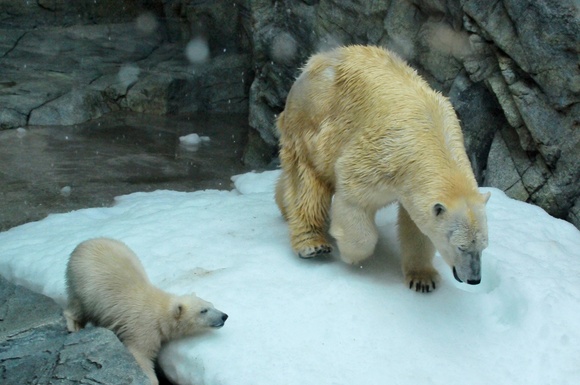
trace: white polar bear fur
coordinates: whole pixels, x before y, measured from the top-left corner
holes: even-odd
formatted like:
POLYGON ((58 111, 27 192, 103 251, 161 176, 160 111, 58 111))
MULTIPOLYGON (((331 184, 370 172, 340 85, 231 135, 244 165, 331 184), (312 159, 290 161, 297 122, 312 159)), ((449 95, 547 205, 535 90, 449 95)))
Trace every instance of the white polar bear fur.
POLYGON ((162 343, 178 338, 191 335, 206 328, 223 326, 227 315, 214 308, 212 304, 201 299, 194 295, 179 296, 167 293, 151 284, 137 256, 122 242, 106 238, 97 238, 81 242, 71 254, 66 271, 68 303, 64 313, 69 331, 73 332, 81 329, 89 322, 112 330, 126 346, 154 385, 158 384, 154 369, 154 361, 162 343))
POLYGON ((393 202, 399 202, 398 223, 402 254, 402 267, 408 286, 420 292, 434 289, 439 277, 431 262, 436 248, 453 269, 456 279, 472 284, 479 284, 481 251, 488 245, 485 205, 490 195, 480 194, 465 149, 460 125, 451 103, 441 94, 432 90, 418 74, 400 58, 383 48, 367 46, 346 46, 312 56, 290 90, 283 113, 279 117, 277 123, 280 134, 280 156, 282 171, 276 190, 276 201, 284 217, 288 220, 292 247, 304 259, 331 251, 331 244, 327 237, 327 232, 335 238, 342 260, 352 264, 358 264, 373 253, 379 236, 373 219, 377 210, 393 202))

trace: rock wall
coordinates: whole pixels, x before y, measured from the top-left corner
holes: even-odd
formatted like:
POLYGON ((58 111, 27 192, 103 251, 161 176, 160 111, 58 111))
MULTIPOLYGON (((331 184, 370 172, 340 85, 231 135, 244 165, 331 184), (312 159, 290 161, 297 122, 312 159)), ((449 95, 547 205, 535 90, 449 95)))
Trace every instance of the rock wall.
POLYGON ((287 93, 300 67, 313 52, 345 44, 374 44, 387 47, 401 55, 423 75, 434 88, 449 96, 462 122, 468 150, 476 176, 482 185, 501 188, 511 197, 537 204, 554 216, 567 219, 580 228, 580 70, 579 65, 580 29, 579 2, 572 0, 397 0, 386 1, 324 0, 284 1, 252 0, 251 13, 254 22, 253 39, 255 78, 250 91, 250 123, 272 149, 276 146, 275 118, 283 109, 287 93))
MULTIPOLYGON (((72 2, 63 0, 28 2, 9 0, 0 2, 0 120, 0 129, 13 128, 28 125, 73 125, 97 118, 111 111, 122 110, 160 114, 174 114, 200 111, 219 112, 247 112, 249 87, 251 80, 251 60, 248 49, 242 50, 244 39, 225 39, 221 34, 222 29, 228 32, 225 19, 237 19, 237 9, 232 5, 216 10, 212 7, 190 6, 176 11, 171 2, 151 1, 118 1, 108 0, 72 2), (215 20, 216 11, 222 19, 215 20)), ((230 23, 235 29, 239 29, 237 23, 230 23)))
POLYGON ((352 43, 383 45, 403 56, 437 89, 449 96, 460 117, 475 174, 481 185, 498 187, 512 197, 537 204, 556 217, 567 219, 580 228, 580 71, 579 67, 580 13, 578 0, 157 0, 87 1, 43 0, 24 4, 17 0, 0 1, 0 129, 28 125, 70 125, 93 119, 111 111, 123 109, 164 115, 199 111, 222 112, 248 112, 251 127, 244 159, 248 164, 263 165, 275 158, 278 138, 274 119, 283 109, 287 93, 305 60, 314 52, 352 43))

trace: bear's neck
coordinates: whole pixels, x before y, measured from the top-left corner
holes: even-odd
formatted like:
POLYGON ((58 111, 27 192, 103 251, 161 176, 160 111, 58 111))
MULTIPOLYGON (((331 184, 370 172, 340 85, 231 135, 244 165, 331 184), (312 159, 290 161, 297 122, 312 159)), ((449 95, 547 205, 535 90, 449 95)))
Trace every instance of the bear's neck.
POLYGON ((173 297, 168 293, 156 287, 152 287, 151 298, 151 310, 153 317, 157 322, 156 328, 158 329, 161 339, 160 343, 163 343, 171 339, 175 331, 175 320, 172 309, 173 297))
POLYGON ((444 205, 464 199, 469 199, 479 194, 477 184, 472 174, 468 173, 464 173, 459 170, 455 170, 447 175, 441 174, 435 174, 433 178, 426 178, 420 181, 415 180, 413 184, 408 184, 402 189, 399 201, 409 213, 414 222, 418 223, 427 223, 433 215, 433 208, 435 204, 439 203, 444 205))

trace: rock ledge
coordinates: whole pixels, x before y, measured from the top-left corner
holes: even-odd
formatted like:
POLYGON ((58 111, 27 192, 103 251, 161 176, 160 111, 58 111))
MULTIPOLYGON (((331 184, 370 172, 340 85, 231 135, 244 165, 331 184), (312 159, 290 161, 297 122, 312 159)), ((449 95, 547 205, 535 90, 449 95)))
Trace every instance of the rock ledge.
POLYGON ((124 346, 112 332, 103 328, 90 327, 76 333, 68 333, 62 310, 52 299, 33 292, 19 285, 15 285, 0 276, 0 383, 7 385, 38 384, 67 385, 89 383, 114 385, 147 384, 148 380, 131 355, 124 346))

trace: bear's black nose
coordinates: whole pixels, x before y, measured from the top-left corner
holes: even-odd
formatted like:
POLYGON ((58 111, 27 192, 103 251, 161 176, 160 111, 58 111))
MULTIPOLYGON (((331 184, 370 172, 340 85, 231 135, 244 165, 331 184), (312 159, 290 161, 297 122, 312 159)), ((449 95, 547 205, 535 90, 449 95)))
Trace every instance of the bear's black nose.
POLYGON ((470 280, 468 278, 467 282, 468 284, 473 285, 478 285, 481 281, 481 279, 478 279, 470 280))
POLYGON ((228 315, 224 313, 222 316, 222 321, 224 321, 224 322, 228 319, 228 315))

